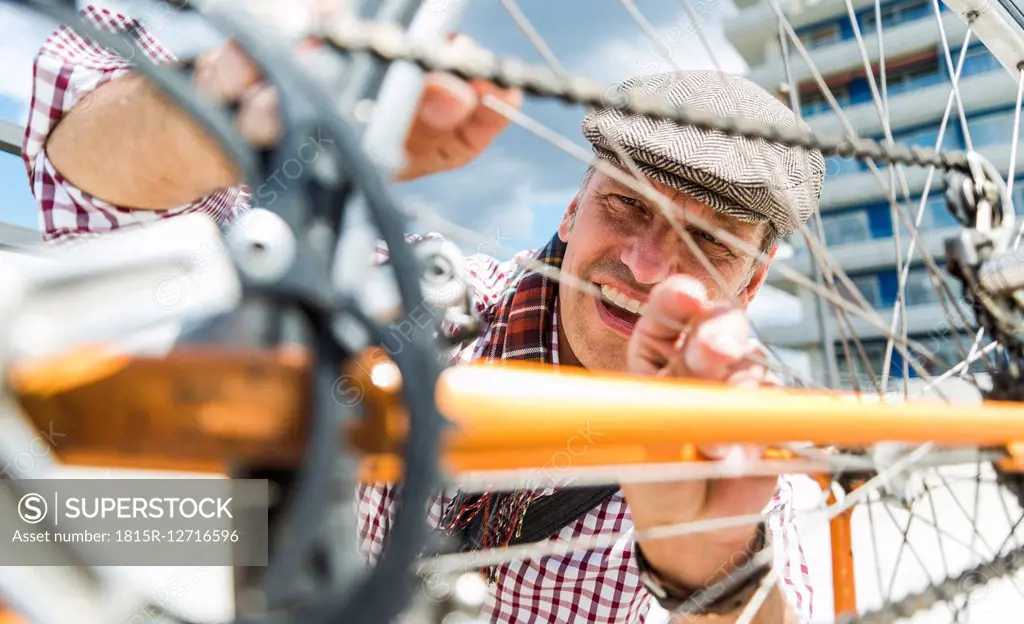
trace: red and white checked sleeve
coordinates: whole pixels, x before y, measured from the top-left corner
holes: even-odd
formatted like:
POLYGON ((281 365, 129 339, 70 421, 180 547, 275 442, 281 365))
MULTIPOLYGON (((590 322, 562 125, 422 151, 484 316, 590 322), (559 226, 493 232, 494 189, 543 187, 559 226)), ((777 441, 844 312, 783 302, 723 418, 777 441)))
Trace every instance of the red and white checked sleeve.
POLYGON ((765 512, 765 519, 773 549, 774 565, 779 575, 779 585, 801 623, 808 623, 812 621, 813 611, 813 593, 807 564, 801 542, 799 530, 794 511, 794 490, 789 477, 781 476, 776 494, 765 512))
MULTIPOLYGON (((355 503, 357 514, 358 547, 361 553, 371 564, 376 562, 383 548, 394 519, 397 490, 394 484, 362 484, 355 490, 355 503)), ((533 254, 532 249, 519 253, 515 258, 502 262, 484 254, 473 254, 464 258, 463 268, 473 309, 486 324, 494 307, 516 269, 516 257, 533 254)), ((433 496, 427 512, 427 522, 433 527, 437 528, 444 508, 455 492, 447 491, 433 496)), ((466 364, 475 359, 477 347, 482 340, 478 339, 454 349, 449 355, 449 363, 453 365, 466 364)), ((443 236, 435 232, 421 235, 406 235, 407 242, 414 244, 426 240, 443 240, 443 236)), ((387 247, 379 242, 374 255, 374 264, 386 263, 388 257, 387 247)), ((450 337, 449 327, 442 327, 450 337)))
MULTIPOLYGON (((73 109, 86 113, 93 100, 85 98, 105 84, 132 71, 132 59, 122 57, 62 24, 47 38, 33 62, 33 84, 29 114, 22 146, 22 154, 32 192, 40 207, 40 225, 44 239, 48 242, 79 235, 104 233, 123 227, 149 222, 187 212, 205 212, 218 221, 226 219, 248 200, 248 190, 241 186, 222 189, 188 204, 163 211, 138 210, 110 204, 79 189, 61 175, 47 156, 45 148, 48 137, 66 115, 73 109)), ((134 32, 138 49, 156 63, 175 62, 174 56, 136 20, 109 10, 88 5, 79 12, 88 23, 111 32, 134 32)))
POLYGON ((384 485, 380 484, 371 485, 367 484, 360 484, 356 490, 356 506, 358 545, 360 553, 372 564, 376 562, 382 550, 394 518, 395 508, 395 487, 391 484, 384 485))

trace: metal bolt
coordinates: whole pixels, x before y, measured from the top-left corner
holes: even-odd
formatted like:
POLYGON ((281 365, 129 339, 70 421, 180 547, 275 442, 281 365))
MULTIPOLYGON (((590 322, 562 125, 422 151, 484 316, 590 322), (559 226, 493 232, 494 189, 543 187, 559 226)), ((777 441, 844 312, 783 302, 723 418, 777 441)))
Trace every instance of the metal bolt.
POLYGON ((356 120, 361 123, 370 123, 375 107, 375 101, 371 99, 361 99, 355 105, 353 113, 356 120))
POLYGON ((441 253, 432 256, 427 278, 429 283, 442 284, 453 278, 454 272, 454 267, 450 259, 441 253))
POLYGON ((229 246, 241 270, 250 277, 258 281, 269 282, 279 279, 285 275, 294 263, 297 245, 293 232, 280 216, 264 208, 257 208, 244 215, 237 226, 233 227, 227 237, 229 246))

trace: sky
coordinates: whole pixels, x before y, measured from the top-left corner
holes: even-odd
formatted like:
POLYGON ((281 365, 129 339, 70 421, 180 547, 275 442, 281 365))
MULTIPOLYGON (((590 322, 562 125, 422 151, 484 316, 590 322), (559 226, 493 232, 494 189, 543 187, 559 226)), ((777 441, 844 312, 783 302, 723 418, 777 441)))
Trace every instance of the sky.
MULTIPOLYGON (((513 123, 478 159, 463 168, 395 187, 400 198, 430 207, 449 220, 478 234, 478 250, 501 257, 541 246, 554 234, 558 221, 577 188, 587 164, 513 123)), ((722 22, 737 11, 730 0, 690 0, 699 19, 696 25, 686 16, 683 2, 660 0, 633 0, 637 8, 660 38, 657 46, 639 27, 619 0, 519 0, 518 6, 550 48, 553 55, 569 72, 608 84, 634 75, 664 72, 674 68, 710 68, 714 65, 694 34, 698 26, 714 48, 714 53, 723 70, 743 74, 749 69, 723 35, 722 22)), ((31 93, 31 61, 52 28, 52 23, 0 2, 0 118, 24 125, 31 93)), ((195 15, 170 14, 156 3, 139 0, 101 0, 93 3, 138 17, 165 46, 178 55, 193 54, 215 45, 222 37, 195 15)), ((472 0, 464 14, 458 29, 500 55, 543 65, 544 60, 498 0, 472 0)), ((29 191, 21 159, 0 153, 0 220, 37 229, 37 209, 29 191)), ((589 152, 580 130, 584 108, 528 97, 523 110, 531 117, 589 152)), ((759 323, 798 322, 800 305, 766 288, 751 311, 759 323)), ((440 11, 450 6, 452 0, 428 0, 440 11)), ((249 0, 271 4, 295 0, 249 0)))
MULTIPOLYGON (((551 236, 558 219, 575 190, 585 164, 518 127, 510 127, 482 157, 462 169, 399 187, 400 193, 437 207, 445 216, 488 237, 501 238, 500 246, 512 249, 536 246, 551 236)), ((635 73, 653 73, 671 68, 618 1, 566 0, 554 2, 520 0, 522 10, 567 70, 604 82, 621 79, 635 73), (580 28, 580 22, 566 16, 585 18, 587 28, 580 28)), ((51 28, 50 23, 0 3, 0 118, 23 124, 31 90, 31 59, 51 28)), ((540 64, 544 61, 498 1, 471 1, 459 29, 498 53, 540 64)), ((636 6, 661 34, 680 67, 711 67, 702 47, 694 41, 682 46, 680 35, 693 30, 680 2, 637 0, 636 6)), ((3 220, 36 227, 35 207, 25 188, 24 172, 17 158, 0 158, 0 186, 3 190, 3 220)), ((207 29, 197 35, 196 21, 159 14, 149 18, 159 39, 177 53, 215 43, 218 37, 207 29)), ((530 99, 523 110, 539 121, 584 146, 579 127, 583 108, 530 99)), ((746 66, 721 35, 720 18, 731 6, 731 0, 694 0, 695 11, 703 17, 705 31, 720 49, 728 70, 744 71, 746 66)), ((150 3, 107 0, 97 3, 117 9, 145 6, 150 3)))
MULTIPOLYGON (((37 228, 35 201, 29 191, 24 164, 21 159, 10 154, 0 152, 0 221, 17 224, 23 226, 37 228)), ((6 94, 0 94, 0 119, 22 125, 25 106, 24 102, 6 94)), ((5 81, 0 80, 0 86, 5 81)))

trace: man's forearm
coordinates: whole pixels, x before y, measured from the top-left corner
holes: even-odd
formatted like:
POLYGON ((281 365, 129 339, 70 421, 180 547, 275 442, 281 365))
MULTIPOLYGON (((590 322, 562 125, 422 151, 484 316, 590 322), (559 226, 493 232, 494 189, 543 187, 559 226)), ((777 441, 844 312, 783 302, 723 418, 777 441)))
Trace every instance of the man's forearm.
POLYGON ((91 195, 115 205, 139 209, 162 210, 188 203, 219 189, 239 183, 239 173, 219 148, 191 118, 162 95, 144 76, 129 74, 103 85, 85 97, 59 123, 49 137, 46 152, 54 166, 69 182, 91 195))

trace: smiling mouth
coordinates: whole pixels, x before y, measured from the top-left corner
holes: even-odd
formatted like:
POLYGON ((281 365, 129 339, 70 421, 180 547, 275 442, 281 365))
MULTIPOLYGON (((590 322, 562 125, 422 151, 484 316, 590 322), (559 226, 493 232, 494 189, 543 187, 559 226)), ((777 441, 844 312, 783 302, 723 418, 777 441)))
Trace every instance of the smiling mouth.
POLYGON ((639 317, 645 313, 648 305, 628 296, 612 287, 607 285, 600 285, 601 297, 604 307, 611 315, 632 327, 638 321, 639 317))

